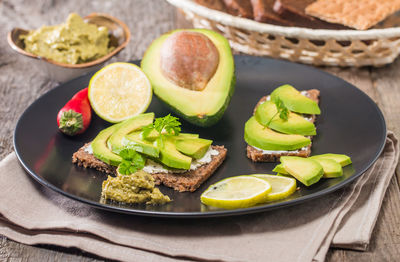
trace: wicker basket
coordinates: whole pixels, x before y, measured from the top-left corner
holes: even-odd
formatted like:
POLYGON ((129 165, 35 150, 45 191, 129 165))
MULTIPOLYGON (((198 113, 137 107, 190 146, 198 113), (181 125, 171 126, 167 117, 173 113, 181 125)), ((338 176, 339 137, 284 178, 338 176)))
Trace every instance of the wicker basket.
POLYGON ((400 52, 400 27, 396 27, 400 21, 400 17, 393 16, 380 25, 380 29, 374 29, 362 31, 354 30, 327 30, 277 26, 258 22, 248 19, 237 17, 218 11, 207 8, 189 0, 167 0, 168 2, 182 10, 186 18, 193 23, 194 28, 206 28, 219 32, 227 38, 235 51, 252 55, 274 57, 307 64, 338 66, 381 66, 393 62, 400 52))

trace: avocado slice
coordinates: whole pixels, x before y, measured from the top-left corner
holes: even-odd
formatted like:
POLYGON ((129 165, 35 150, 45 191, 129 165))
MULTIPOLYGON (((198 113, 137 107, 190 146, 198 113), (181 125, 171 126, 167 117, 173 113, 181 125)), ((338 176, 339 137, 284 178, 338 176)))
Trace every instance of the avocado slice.
POLYGON ((158 160, 165 165, 172 168, 183 169, 190 169, 192 158, 181 153, 176 149, 175 143, 175 139, 171 138, 167 138, 163 140, 161 145, 157 139, 155 143, 160 150, 160 155, 158 160))
POLYGON ((312 142, 310 139, 303 136, 294 134, 295 135, 284 134, 276 132, 262 125, 258 122, 254 116, 246 122, 245 127, 245 131, 244 138, 247 143, 252 146, 265 150, 296 150, 308 145, 312 142))
POLYGON ((339 163, 334 160, 326 158, 311 157, 310 159, 312 159, 316 161, 323 167, 324 173, 323 177, 328 178, 330 178, 339 177, 343 175, 343 171, 342 167, 339 163))
POLYGON ((272 171, 277 173, 287 175, 289 174, 285 169, 282 164, 278 164, 272 171))
POLYGON ((312 158, 324 158, 334 160, 339 163, 342 167, 346 166, 352 163, 351 158, 348 156, 343 154, 339 154, 328 153, 324 154, 312 156, 312 158))
POLYGON ((303 95, 296 89, 290 85, 282 85, 274 90, 271 94, 271 101, 276 101, 278 98, 282 100, 286 107, 291 111, 304 114, 313 114, 320 115, 320 109, 317 103, 309 98, 303 95))
POLYGON ((145 114, 140 114, 122 122, 118 129, 111 135, 107 142, 108 147, 112 150, 111 151, 117 154, 125 148, 122 142, 125 135, 126 135, 134 131, 138 130, 144 126, 148 125, 152 123, 154 119, 154 113, 147 113, 145 114))
POLYGON ((213 141, 211 140, 204 139, 198 138, 186 138, 180 139, 178 138, 175 142, 176 149, 182 153, 196 159, 199 159, 203 157, 209 148, 213 141))
POLYGON ((141 139, 141 133, 142 132, 138 131, 129 134, 123 137, 122 141, 122 145, 126 148, 130 148, 135 150, 136 151, 152 157, 158 158, 159 157, 159 153, 160 151, 158 147, 154 146, 151 142, 144 140, 141 139))
MULTIPOLYGON (((140 132, 141 138, 142 140, 153 141, 155 141, 159 136, 159 132, 153 129, 148 136, 144 139, 141 131, 141 134, 140 132)), ((174 137, 179 138, 198 138, 199 136, 199 134, 184 133, 180 133, 178 136, 174 136, 174 137)))
POLYGON ((91 143, 91 146, 93 151, 93 155, 97 158, 106 163, 110 165, 117 166, 121 163, 122 159, 119 155, 114 153, 108 148, 107 143, 108 140, 111 135, 121 126, 123 122, 116 124, 109 127, 99 132, 99 133, 91 143))
POLYGON ((155 94, 165 103, 178 115, 192 124, 200 126, 211 126, 220 120, 230 101, 234 91, 235 80, 234 67, 234 61, 229 43, 226 38, 216 32, 205 29, 180 29, 164 34, 152 42, 145 53, 141 62, 141 67, 150 80, 155 94), (183 31, 192 32, 203 34, 213 43, 217 50, 219 55, 219 61, 215 72, 206 85, 204 89, 200 91, 192 90, 179 86, 166 77, 161 70, 161 50, 165 41, 175 33, 183 31))
POLYGON ((289 112, 287 120, 284 120, 279 117, 278 110, 274 102, 270 101, 266 101, 258 106, 255 115, 256 118, 259 123, 272 129, 276 131, 288 134, 312 135, 316 135, 316 130, 314 124, 307 120, 303 117, 293 112, 289 112))
POLYGON ((280 160, 284 168, 289 174, 293 176, 302 183, 307 186, 309 186, 319 181, 322 176, 323 176, 324 172, 323 167, 316 161, 309 158, 305 158, 294 156, 281 156, 280 160))

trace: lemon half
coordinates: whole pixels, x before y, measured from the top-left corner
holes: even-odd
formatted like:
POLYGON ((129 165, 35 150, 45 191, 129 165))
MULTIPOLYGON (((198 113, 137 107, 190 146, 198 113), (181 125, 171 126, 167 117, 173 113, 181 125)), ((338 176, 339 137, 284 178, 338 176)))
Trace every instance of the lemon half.
POLYGON ((296 179, 290 177, 264 174, 255 174, 250 176, 256 177, 262 179, 266 181, 271 185, 272 189, 265 197, 260 203, 266 203, 264 202, 274 201, 286 198, 295 192, 297 187, 296 183, 296 179))
POLYGON ((89 85, 88 96, 92 107, 98 116, 107 121, 113 123, 117 123, 142 113, 146 111, 151 101, 152 95, 152 88, 149 80, 140 68, 134 64, 118 62, 108 65, 97 72, 91 79, 89 85))
POLYGON ((265 180, 252 176, 237 176, 224 179, 210 186, 201 196, 201 202, 206 205, 222 208, 229 209, 244 208, 256 205, 262 201, 271 190, 271 185, 265 180))

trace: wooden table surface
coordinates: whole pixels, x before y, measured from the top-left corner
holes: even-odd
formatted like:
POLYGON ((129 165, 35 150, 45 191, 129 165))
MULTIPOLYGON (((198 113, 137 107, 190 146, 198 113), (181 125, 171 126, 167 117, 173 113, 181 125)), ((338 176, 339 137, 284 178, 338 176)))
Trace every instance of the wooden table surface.
MULTIPOLYGON (((36 68, 31 68, 29 61, 13 52, 6 42, 6 33, 14 27, 19 27, 28 29, 37 28, 44 24, 56 24, 65 20, 69 13, 76 12, 82 15, 86 15, 92 12, 104 12, 118 17, 128 25, 132 33, 132 38, 127 48, 111 61, 124 61, 141 58, 146 48, 154 38, 165 32, 178 27, 187 26, 175 9, 163 0, 132 0, 128 1, 94 0, 90 1, 74 0, 63 1, 51 0, 0 0, 0 117, 1 121, 0 136, 0 160, 13 151, 12 142, 13 131, 19 117, 26 107, 47 91, 55 87, 57 83, 48 79, 40 74, 36 68)), ((399 166, 391 182, 383 202, 381 211, 368 250, 364 252, 336 249, 331 249, 328 254, 327 261, 397 261, 400 257, 400 207, 399 166)), ((335 68, 331 67, 321 68, 350 82, 365 92, 376 102, 383 112, 389 129, 393 130, 400 138, 400 59, 392 64, 381 68, 335 68)), ((51 246, 30 246, 17 243, 0 235, 0 261, 102 261, 102 259, 75 249, 68 249, 51 246)))

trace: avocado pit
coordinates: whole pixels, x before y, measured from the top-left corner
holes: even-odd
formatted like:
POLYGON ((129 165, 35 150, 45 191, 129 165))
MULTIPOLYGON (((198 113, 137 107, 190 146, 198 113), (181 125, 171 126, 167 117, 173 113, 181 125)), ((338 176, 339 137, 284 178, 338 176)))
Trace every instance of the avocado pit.
POLYGON ((206 87, 208 82, 212 78, 216 71, 219 63, 219 54, 217 49, 213 42, 208 37, 201 33, 185 31, 179 31, 170 35, 164 42, 160 51, 160 68, 163 75, 178 86, 190 90, 201 91, 206 87))

